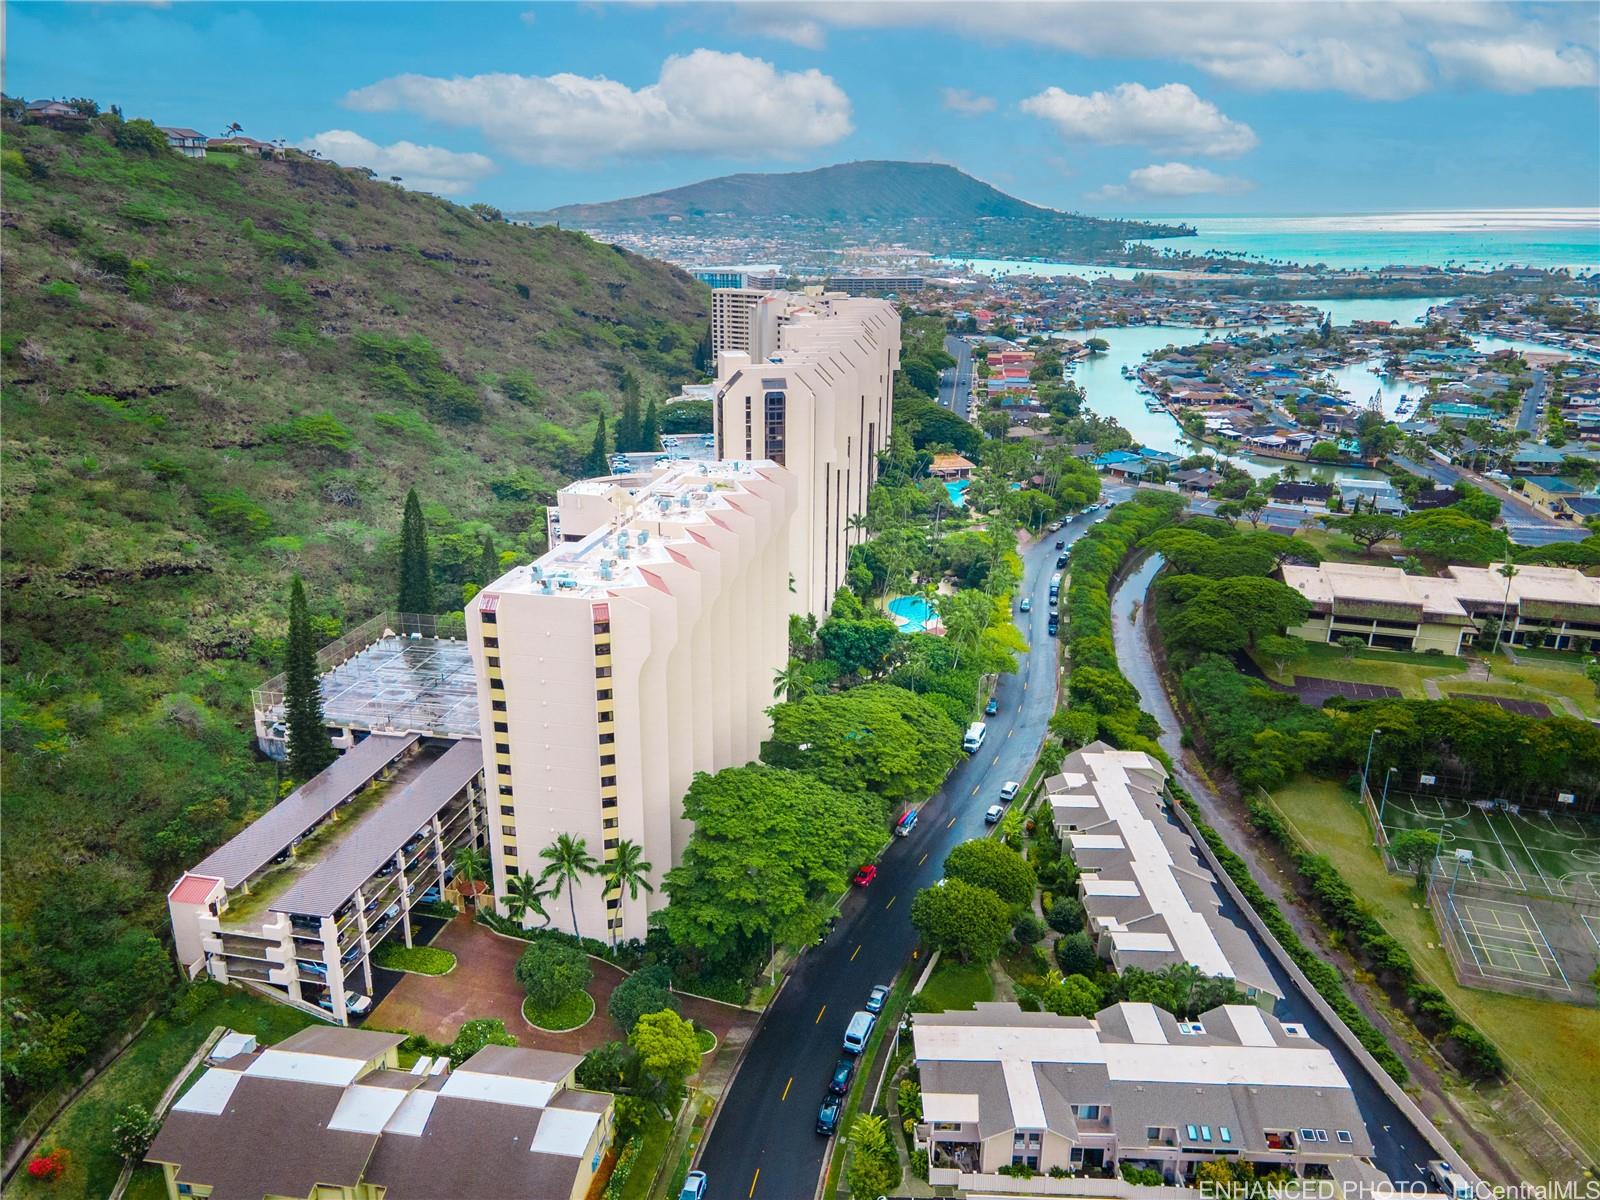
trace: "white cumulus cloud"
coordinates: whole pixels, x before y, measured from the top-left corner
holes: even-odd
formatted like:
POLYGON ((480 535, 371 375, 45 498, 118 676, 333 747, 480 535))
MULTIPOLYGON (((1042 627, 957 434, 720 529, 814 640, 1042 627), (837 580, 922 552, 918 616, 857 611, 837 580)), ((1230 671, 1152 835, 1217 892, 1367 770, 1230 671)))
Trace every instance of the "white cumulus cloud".
POLYGON ((400 176, 406 188, 446 195, 459 194, 498 169, 493 160, 483 154, 452 151, 438 146, 420 145, 403 140, 384 146, 349 130, 335 129, 322 132, 299 143, 303 149, 316 151, 326 158, 345 166, 363 166, 371 169, 383 178, 400 176))
POLYGON ((1258 139, 1249 125, 1228 118, 1213 103, 1203 99, 1185 84, 1172 83, 1150 89, 1140 83, 1122 83, 1111 89, 1078 96, 1053 86, 1020 102, 1023 111, 1051 122, 1064 139, 1105 144, 1133 144, 1220 157, 1236 156, 1255 148, 1258 139))
POLYGON ((1118 199, 1160 197, 1182 197, 1207 194, 1234 195, 1249 191, 1255 185, 1240 177, 1223 175, 1205 168, 1175 161, 1140 167, 1130 172, 1125 183, 1104 186, 1094 195, 1097 199, 1118 199))
POLYGON ((1503 92, 1522 93, 1545 87, 1593 87, 1597 79, 1596 55, 1576 46, 1557 47, 1516 41, 1462 39, 1432 44, 1431 50, 1445 75, 1450 79, 1479 82, 1503 92))
POLYGON ((966 89, 947 87, 942 90, 942 102, 945 109, 964 115, 978 115, 994 111, 998 105, 994 98, 974 93, 966 89))
POLYGON ((832 144, 852 132, 850 99, 834 80, 815 69, 782 73, 766 61, 741 54, 701 49, 665 59, 657 81, 635 89, 615 80, 566 73, 544 76, 497 73, 448 79, 407 73, 353 91, 345 98, 349 107, 368 112, 404 110, 453 125, 478 128, 489 140, 522 162, 581 167, 625 154, 676 153, 718 154, 731 157, 778 156, 832 144))

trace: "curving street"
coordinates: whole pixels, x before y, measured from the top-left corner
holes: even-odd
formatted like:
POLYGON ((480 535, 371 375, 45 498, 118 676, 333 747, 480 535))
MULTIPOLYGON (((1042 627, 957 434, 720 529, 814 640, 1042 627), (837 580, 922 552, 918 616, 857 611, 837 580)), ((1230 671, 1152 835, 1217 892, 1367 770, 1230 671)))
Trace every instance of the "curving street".
POLYGON ((912 897, 941 878, 943 858, 958 843, 985 834, 983 812, 1007 780, 1022 780, 1030 768, 1056 703, 1057 642, 1047 634, 1049 581, 1057 573, 1055 540, 1070 540, 1088 528, 1094 517, 1079 515, 1055 535, 1047 534, 1024 552, 1024 576, 1017 595, 1032 598, 1032 612, 1015 615, 1033 650, 1021 660, 1018 673, 1001 676, 996 692, 1001 712, 988 719, 988 739, 979 753, 962 761, 928 802, 911 837, 894 839, 880 860, 877 880, 845 897, 840 923, 825 943, 804 953, 748 1046, 696 1166, 709 1175, 711 1196, 794 1200, 814 1193, 828 1143, 812 1130, 846 1026, 875 983, 890 983, 909 957, 917 940, 908 918, 912 897))

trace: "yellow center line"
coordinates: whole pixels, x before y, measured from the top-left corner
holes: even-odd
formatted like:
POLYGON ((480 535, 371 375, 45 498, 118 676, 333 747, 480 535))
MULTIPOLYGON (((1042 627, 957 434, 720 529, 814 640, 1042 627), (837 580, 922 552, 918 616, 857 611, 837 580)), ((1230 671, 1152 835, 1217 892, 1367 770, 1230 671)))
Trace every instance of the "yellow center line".
POLYGON ((814 1024, 819 1024, 822 1017, 826 1010, 826 1003, 820 1009, 814 1024))
POLYGON ((850 957, 850 961, 854 961, 861 949, 861 945, 858 945, 850 957))
POLYGON ((760 1168, 756 1168, 749 1191, 747 1194, 747 1200, 753 1196, 760 1173, 760 1168))
POLYGON ((923 856, 919 859, 918 866, 919 866, 926 862, 928 855, 925 851, 923 856))
POLYGON ((892 897, 886 905, 886 910, 892 907, 897 897, 892 897))
POLYGON ((793 1082, 793 1077, 791 1076, 786 1084, 779 1102, 787 1101, 786 1100, 793 1082))

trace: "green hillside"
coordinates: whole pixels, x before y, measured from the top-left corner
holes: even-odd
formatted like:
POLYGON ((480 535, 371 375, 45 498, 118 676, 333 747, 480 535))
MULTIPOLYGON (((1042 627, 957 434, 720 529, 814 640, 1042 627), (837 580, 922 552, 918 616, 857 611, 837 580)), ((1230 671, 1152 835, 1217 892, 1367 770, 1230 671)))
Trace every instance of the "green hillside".
POLYGON ((301 573, 325 637, 394 605, 401 499, 413 484, 422 496, 432 538, 438 609, 450 610, 485 572, 484 535, 502 556, 542 549, 543 506, 589 450, 597 410, 615 408, 625 379, 648 397, 691 375, 710 294, 678 271, 564 231, 528 229, 298 155, 280 163, 222 154, 191 162, 165 149, 147 123, 102 116, 78 134, 4 123, 3 840, 6 1093, 11 1102, 47 1087, 175 980, 170 954, 151 937, 166 928, 164 894, 182 867, 275 798, 274 770, 252 752, 247 691, 276 671, 290 576, 301 573))

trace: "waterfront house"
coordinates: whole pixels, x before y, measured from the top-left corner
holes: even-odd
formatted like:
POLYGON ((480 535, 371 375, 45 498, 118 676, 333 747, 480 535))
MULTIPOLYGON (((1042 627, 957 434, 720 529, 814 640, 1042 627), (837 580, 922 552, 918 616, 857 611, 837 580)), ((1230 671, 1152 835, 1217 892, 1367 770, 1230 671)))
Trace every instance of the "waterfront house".
POLYGON ((1325 507, 1333 494, 1333 485, 1324 483, 1300 482, 1281 482, 1273 487, 1271 497, 1274 502, 1317 507, 1325 507))
POLYGON ((1217 472, 1202 468, 1174 472, 1168 475, 1168 482, 1174 484, 1182 491, 1197 494, 1206 494, 1223 479, 1217 472))

